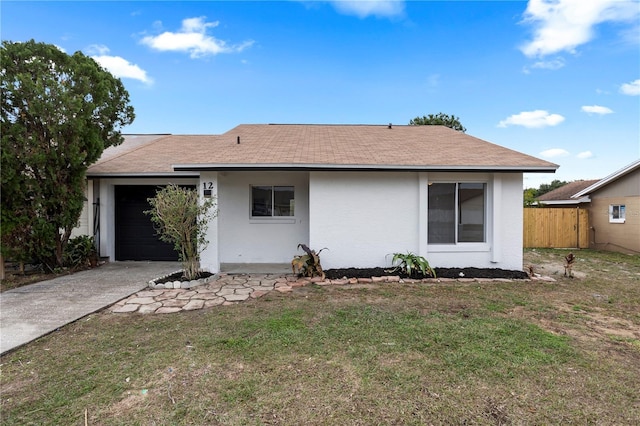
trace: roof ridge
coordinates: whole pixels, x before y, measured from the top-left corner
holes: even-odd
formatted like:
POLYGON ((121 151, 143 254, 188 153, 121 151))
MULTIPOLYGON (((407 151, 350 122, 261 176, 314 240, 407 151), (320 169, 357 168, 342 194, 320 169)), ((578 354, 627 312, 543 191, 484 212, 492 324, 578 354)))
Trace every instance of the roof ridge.
MULTIPOLYGON (((366 126, 371 127, 388 127, 389 125, 396 126, 408 127, 413 125, 405 124, 395 124, 391 123, 383 124, 349 123, 344 124, 332 123, 268 123, 265 125, 272 126, 314 126, 318 127, 322 126, 333 127, 362 127, 366 126)), ((432 125, 435 126, 439 126, 448 127, 443 125, 432 125)), ((262 125, 260 124, 246 124, 249 125, 262 125)))

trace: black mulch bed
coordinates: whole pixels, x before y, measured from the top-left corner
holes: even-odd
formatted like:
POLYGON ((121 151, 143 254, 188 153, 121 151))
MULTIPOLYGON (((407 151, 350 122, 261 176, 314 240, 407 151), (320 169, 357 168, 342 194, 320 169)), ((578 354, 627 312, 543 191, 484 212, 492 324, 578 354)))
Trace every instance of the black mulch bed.
MULTIPOLYGON (((495 268, 434 268, 438 278, 494 278, 517 279, 528 279, 529 277, 524 271, 507 270, 495 268)), ((327 279, 356 278, 369 278, 373 276, 388 276, 395 275, 404 278, 413 278, 417 279, 426 278, 420 274, 410 276, 406 274, 384 268, 347 268, 345 269, 329 269, 324 271, 327 279)), ((430 276, 425 277, 430 279, 430 276)))
MULTIPOLYGON (((184 281, 185 279, 183 276, 183 271, 179 271, 172 274, 162 278, 155 280, 156 285, 157 284, 163 284, 168 282, 179 281, 184 281)), ((198 277, 198 279, 202 278, 206 278, 215 275, 209 272, 201 272, 198 277)))
MULTIPOLYGON (((435 268, 437 278, 495 278, 518 279, 528 279, 529 277, 524 271, 507 270, 495 268, 435 268)), ((324 271, 327 279, 358 278, 367 278, 383 276, 399 276, 402 278, 412 278, 416 279, 431 278, 430 276, 425 277, 420 274, 409 275, 385 268, 346 268, 344 269, 329 269, 324 271)), ((156 280, 156 284, 182 280, 182 270, 166 277, 156 280)), ((202 272, 199 278, 205 278, 214 275, 208 272, 202 272)))

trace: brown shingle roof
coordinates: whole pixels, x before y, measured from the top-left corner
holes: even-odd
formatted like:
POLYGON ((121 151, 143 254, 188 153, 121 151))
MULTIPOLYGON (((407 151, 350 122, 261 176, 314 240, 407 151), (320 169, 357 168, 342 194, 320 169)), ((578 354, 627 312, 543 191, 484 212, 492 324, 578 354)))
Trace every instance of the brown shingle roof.
POLYGON ((480 170, 553 171, 559 166, 549 162, 499 146, 443 126, 399 126, 359 125, 240 125, 222 135, 169 135, 140 146, 119 155, 102 159, 89 169, 89 175, 113 174, 168 173, 175 170, 280 168, 285 169, 350 169, 480 170))
POLYGON ((578 180, 576 181, 570 182, 556 189, 542 195, 537 199, 540 201, 551 201, 568 200, 575 194, 590 186, 599 180, 578 180))

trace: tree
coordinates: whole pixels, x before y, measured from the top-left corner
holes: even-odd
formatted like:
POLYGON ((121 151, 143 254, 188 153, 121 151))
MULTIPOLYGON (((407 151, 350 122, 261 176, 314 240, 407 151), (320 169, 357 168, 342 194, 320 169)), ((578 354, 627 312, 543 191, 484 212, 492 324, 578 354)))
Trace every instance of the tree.
POLYGON ((537 190, 533 188, 528 188, 524 190, 523 197, 524 207, 531 207, 536 205, 537 190))
POLYGON ((568 182, 555 179, 549 184, 542 184, 537 188, 528 188, 524 190, 523 195, 524 206, 527 207, 535 206, 537 202, 537 198, 551 191, 563 186, 567 184, 568 182))
POLYGON ((173 244, 183 265, 183 275, 188 280, 197 279, 200 273, 200 252, 207 246, 206 233, 209 221, 217 215, 216 198, 207 198, 201 204, 198 199, 198 194, 196 190, 185 188, 175 185, 169 185, 156 192, 156 196, 148 199, 152 208, 144 213, 151 216, 151 220, 154 224, 161 240, 173 244))
POLYGON ((454 115, 449 115, 441 112, 437 114, 430 114, 427 116, 417 117, 409 121, 409 125, 442 125, 464 133, 466 132, 466 128, 462 125, 458 117, 454 115))
POLYGON ((536 197, 540 197, 542 195, 552 191, 563 186, 567 184, 568 182, 555 179, 549 184, 541 184, 538 189, 536 195, 536 197))
POLYGON ((64 250, 72 230, 77 224, 83 207, 86 169, 99 158, 105 148, 120 144, 123 139, 119 129, 135 120, 133 107, 129 105, 129 95, 120 81, 90 58, 79 52, 69 56, 53 45, 31 41, 22 43, 2 41, 0 67, 2 98, 0 130, 1 134, 2 200, 1 222, 2 252, 7 255, 41 262, 49 270, 62 266, 64 250))

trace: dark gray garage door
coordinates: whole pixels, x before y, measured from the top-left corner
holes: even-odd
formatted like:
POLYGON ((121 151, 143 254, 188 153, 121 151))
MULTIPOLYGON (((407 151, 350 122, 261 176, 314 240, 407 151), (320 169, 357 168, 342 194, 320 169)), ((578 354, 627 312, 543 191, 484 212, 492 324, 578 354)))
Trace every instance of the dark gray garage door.
POLYGON ((148 186, 116 185, 115 190, 115 258, 120 261, 133 260, 178 261, 178 256, 171 244, 160 241, 149 216, 144 214, 144 211, 151 209, 147 199, 154 196, 159 186, 148 186))

